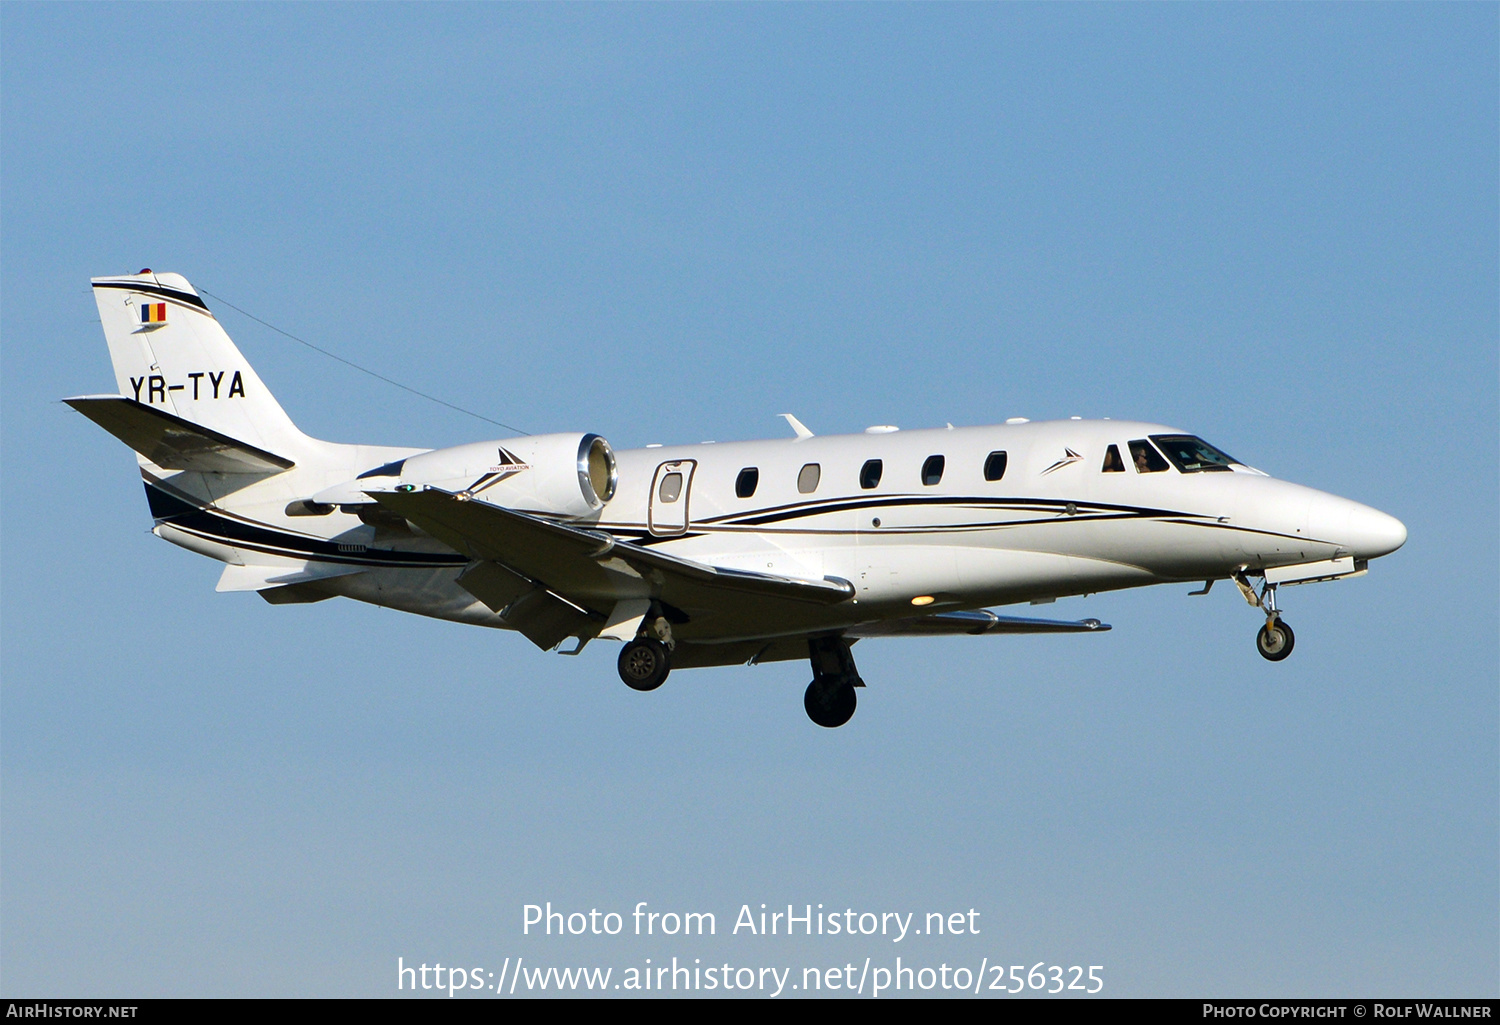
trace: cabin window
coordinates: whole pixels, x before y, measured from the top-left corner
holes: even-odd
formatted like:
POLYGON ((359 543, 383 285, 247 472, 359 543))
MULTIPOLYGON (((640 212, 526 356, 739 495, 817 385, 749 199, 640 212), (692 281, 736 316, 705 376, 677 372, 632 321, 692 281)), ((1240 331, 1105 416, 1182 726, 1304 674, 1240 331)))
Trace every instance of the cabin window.
POLYGON ((1137 473, 1152 473, 1166 471, 1170 469, 1168 464, 1150 443, 1145 440, 1132 440, 1128 443, 1137 473))
POLYGON ((799 473, 797 480, 798 492, 805 494, 811 494, 817 489, 820 479, 820 465, 816 463, 810 463, 804 465, 799 473))
POLYGON ((941 481, 945 465, 945 457, 941 455, 932 455, 927 458, 923 465, 921 476, 923 485, 928 486, 937 485, 941 481))
POLYGON ((746 499, 753 496, 758 485, 759 472, 757 467, 746 467, 739 472, 735 484, 735 492, 738 498, 746 499))
POLYGON ((998 481, 1003 478, 1007 465, 1007 453, 1003 451, 992 451, 987 457, 984 466, 984 477, 986 481, 998 481))
POLYGON ((1230 463, 1239 462, 1195 436, 1165 435, 1161 436, 1151 436, 1151 440, 1156 443, 1181 472, 1228 471, 1230 463))
POLYGON ((883 468, 883 462, 879 459, 872 459, 865 462, 861 470, 859 480, 862 489, 871 489, 877 487, 881 479, 883 468))
POLYGON ((1111 444, 1107 448, 1101 470, 1106 473, 1119 472, 1124 472, 1125 467, 1117 445, 1111 444))
POLYGON ((683 485, 683 475, 679 472, 672 472, 663 476, 659 485, 658 498, 663 503, 674 503, 680 498, 683 485))

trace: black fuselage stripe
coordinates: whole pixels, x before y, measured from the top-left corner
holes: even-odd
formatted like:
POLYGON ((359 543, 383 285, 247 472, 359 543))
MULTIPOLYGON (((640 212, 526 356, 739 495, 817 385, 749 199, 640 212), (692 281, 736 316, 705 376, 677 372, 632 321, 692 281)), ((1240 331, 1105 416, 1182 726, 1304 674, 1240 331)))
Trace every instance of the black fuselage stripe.
POLYGON ((345 551, 339 542, 278 530, 265 525, 221 515, 202 507, 195 506, 147 483, 148 500, 156 521, 226 545, 282 554, 290 553, 298 557, 333 562, 416 567, 453 567, 466 565, 470 560, 460 555, 380 550, 345 551))
POLYGON ((180 523, 165 521, 163 525, 172 527, 185 533, 234 548, 314 562, 323 562, 347 565, 359 565, 374 568, 396 568, 415 569, 456 568, 467 564, 469 560, 461 559, 445 563, 423 562, 415 563, 406 558, 386 559, 370 557, 381 553, 371 550, 361 553, 332 554, 312 553, 302 550, 229 538, 197 529, 180 523))
POLYGON ((977 506, 987 508, 1011 508, 1020 510, 1053 509, 1064 511, 1070 505, 1095 513, 1108 513, 1156 517, 1193 515, 1184 511, 1103 503, 1070 501, 1066 499, 1036 499, 1012 497, 959 496, 892 496, 883 498, 849 499, 794 504, 711 518, 697 522, 699 526, 726 525, 758 525, 817 515, 907 506, 977 506))

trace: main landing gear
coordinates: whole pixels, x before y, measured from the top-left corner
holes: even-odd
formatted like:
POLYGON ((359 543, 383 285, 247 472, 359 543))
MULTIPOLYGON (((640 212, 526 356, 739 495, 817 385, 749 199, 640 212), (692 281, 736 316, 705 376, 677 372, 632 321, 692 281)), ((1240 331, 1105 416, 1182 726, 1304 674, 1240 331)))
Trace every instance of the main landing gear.
POLYGON ((655 616, 644 623, 637 637, 622 648, 618 661, 618 671, 623 682, 634 690, 650 691, 660 687, 670 673, 671 651, 675 647, 669 622, 663 616, 655 616))
POLYGON ((670 652, 662 642, 653 638, 638 638, 623 646, 618 661, 618 669, 621 679, 631 688, 640 691, 652 691, 664 682, 670 670, 670 652))
MULTIPOLYGON (((804 707, 810 719, 821 727, 836 728, 848 722, 857 707, 856 689, 864 686, 851 654, 849 642, 837 636, 808 639, 808 648, 814 677, 805 692, 804 707)), ((626 685, 637 691, 651 691, 660 687, 669 674, 674 643, 669 622, 663 616, 648 617, 637 636, 622 648, 618 660, 619 675, 626 685)))
POLYGON ((1291 627, 1282 620, 1276 602, 1276 585, 1266 581, 1258 594, 1243 570, 1234 575, 1233 580, 1249 604, 1262 610, 1266 616, 1266 622, 1257 633, 1256 640, 1257 649, 1264 658, 1271 661, 1282 661, 1291 654, 1296 639, 1291 627))
POLYGON ((856 710, 857 700, 855 688, 864 686, 853 660, 848 642, 838 636, 809 639, 809 656, 815 676, 805 692, 804 706, 809 718, 817 725, 827 728, 836 728, 848 722, 856 710))

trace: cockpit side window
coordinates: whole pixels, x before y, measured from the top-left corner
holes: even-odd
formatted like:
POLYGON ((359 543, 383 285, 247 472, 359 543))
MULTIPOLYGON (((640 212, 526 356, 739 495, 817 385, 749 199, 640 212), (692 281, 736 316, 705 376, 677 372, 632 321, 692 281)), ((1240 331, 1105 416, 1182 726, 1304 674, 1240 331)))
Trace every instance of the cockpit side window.
POLYGON ((1124 472, 1125 467, 1117 445, 1112 444, 1107 447, 1101 471, 1107 473, 1124 472))
POLYGON ((1159 435, 1150 437, 1182 473, 1212 471, 1230 471, 1230 463, 1239 462, 1196 436, 1178 435, 1159 435))
POLYGON ((1170 467, 1166 461, 1147 440, 1142 439, 1129 441, 1128 445, 1131 452, 1136 471, 1140 473, 1152 473, 1168 471, 1170 467))

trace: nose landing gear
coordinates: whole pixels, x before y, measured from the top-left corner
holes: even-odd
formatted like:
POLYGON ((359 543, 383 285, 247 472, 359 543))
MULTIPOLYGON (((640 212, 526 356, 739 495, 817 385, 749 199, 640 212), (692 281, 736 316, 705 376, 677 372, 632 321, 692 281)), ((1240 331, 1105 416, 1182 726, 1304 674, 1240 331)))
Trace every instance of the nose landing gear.
POLYGON ((811 638, 808 643, 810 659, 815 676, 805 692, 804 706, 809 718, 816 724, 825 728, 836 728, 848 722, 856 710, 857 702, 855 688, 864 686, 851 655, 849 643, 840 637, 811 638))
POLYGON ((1233 580, 1249 604, 1262 610, 1266 616, 1266 621, 1256 635, 1257 650, 1265 659, 1275 662, 1283 660, 1291 654, 1295 641, 1295 636, 1290 626, 1281 619, 1276 603, 1276 584, 1266 581, 1258 594, 1242 569, 1234 575, 1233 580))
POLYGON ((1289 656, 1293 649, 1295 638, 1292 629, 1277 617, 1268 620, 1258 632, 1256 638, 1257 649, 1264 658, 1271 661, 1280 661, 1289 656))

